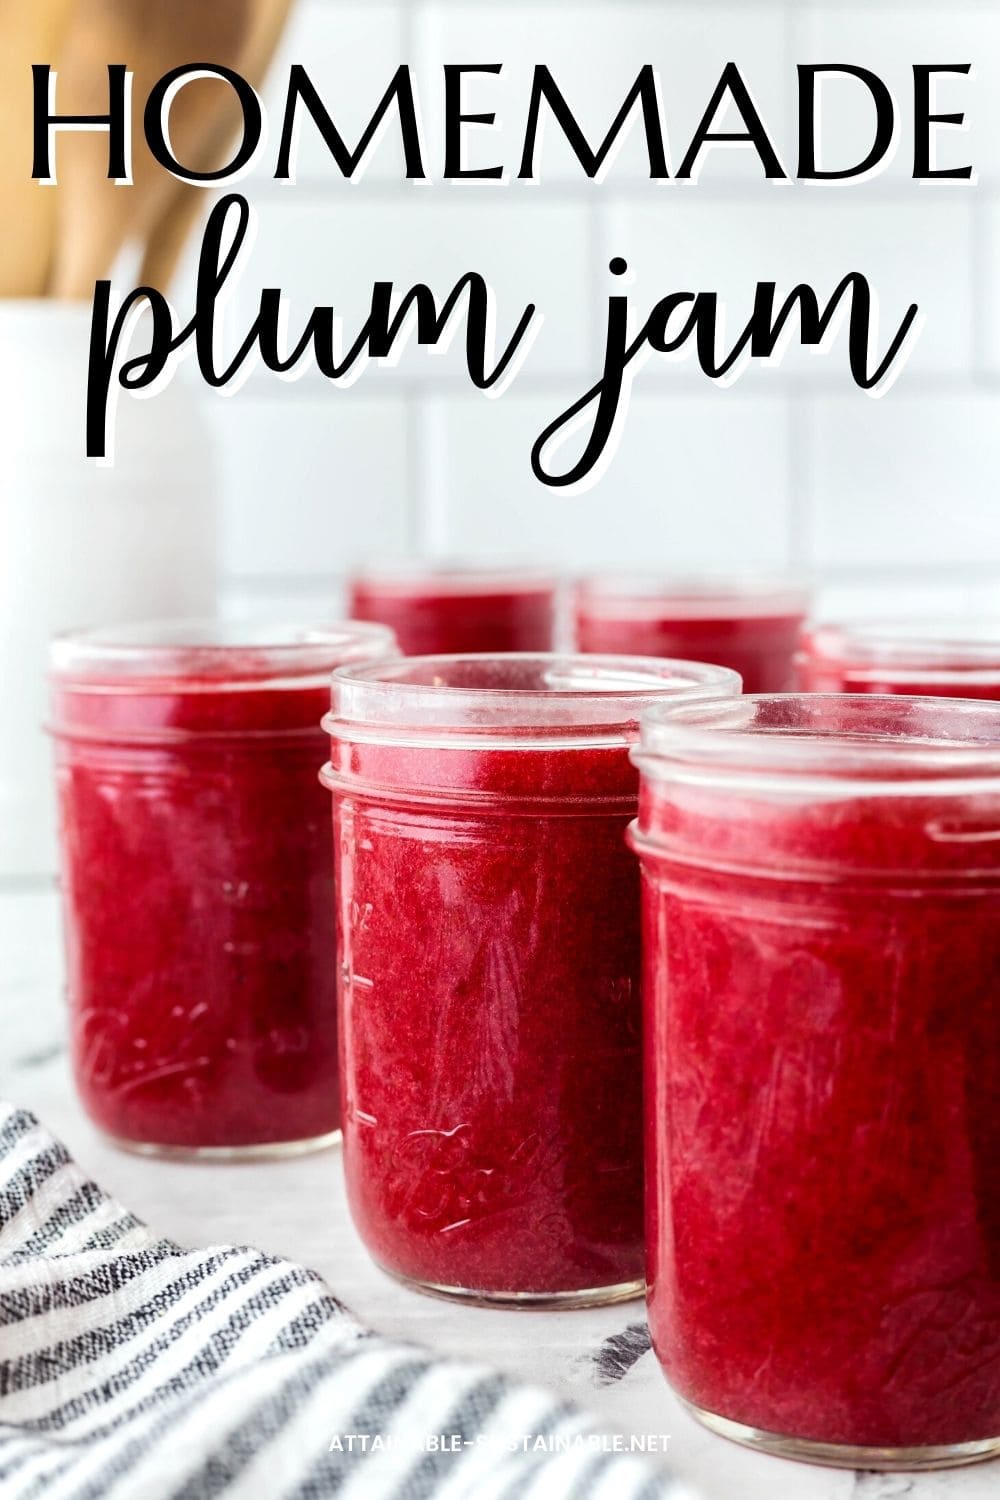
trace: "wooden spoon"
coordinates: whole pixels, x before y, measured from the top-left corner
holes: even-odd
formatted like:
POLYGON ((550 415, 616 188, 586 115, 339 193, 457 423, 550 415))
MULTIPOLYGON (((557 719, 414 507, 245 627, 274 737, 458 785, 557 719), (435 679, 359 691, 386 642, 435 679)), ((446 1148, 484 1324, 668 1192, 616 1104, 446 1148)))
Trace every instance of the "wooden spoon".
MULTIPOLYGON (((150 229, 140 270, 141 283, 166 291, 172 281, 189 235, 206 206, 205 191, 171 180, 175 191, 150 229)), ((238 70, 258 90, 264 80, 281 38, 294 0, 255 0, 254 24, 238 70)), ((232 131, 225 120, 220 120, 215 131, 201 143, 199 169, 208 170, 222 162, 232 138, 232 131)))
MULTIPOLYGON (((98 113, 107 111, 107 63, 125 61, 134 73, 133 110, 133 185, 121 188, 107 181, 107 137, 103 134, 65 134, 59 141, 58 233, 51 288, 55 296, 83 299, 91 297, 96 279, 108 276, 122 248, 132 239, 149 243, 162 225, 165 249, 157 275, 172 271, 195 210, 187 210, 187 222, 166 228, 172 208, 183 195, 181 184, 154 161, 145 145, 141 116, 151 87, 170 69, 195 61, 224 65, 244 74, 253 60, 250 49, 265 32, 260 12, 275 12, 278 0, 87 0, 79 0, 59 74, 59 112, 98 113)), ((239 126, 240 112, 231 90, 223 83, 206 79, 183 89, 171 114, 171 140, 179 160, 200 171, 217 164, 239 126)), ((204 190, 192 189, 195 200, 204 200, 204 190)), ((286 0, 280 0, 283 25, 286 0)))
POLYGON ((33 106, 32 63, 55 61, 76 0, 0 0, 0 140, 4 144, 0 159, 0 223, 4 228, 4 246, 0 264, 0 296, 36 297, 44 294, 49 275, 57 208, 55 191, 31 179, 33 106))

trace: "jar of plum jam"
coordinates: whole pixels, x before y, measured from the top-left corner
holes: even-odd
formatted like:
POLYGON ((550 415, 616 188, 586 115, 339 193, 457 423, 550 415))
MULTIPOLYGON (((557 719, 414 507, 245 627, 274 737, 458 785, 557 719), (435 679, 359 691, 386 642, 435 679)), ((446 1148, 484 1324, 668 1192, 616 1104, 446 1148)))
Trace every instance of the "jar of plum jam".
POLYGON ((318 724, 329 699, 329 674, 337 664, 393 654, 392 632, 369 624, 264 628, 208 622, 162 622, 65 636, 52 647, 52 727, 55 737, 73 1068, 84 1106, 99 1128, 123 1146, 153 1154, 230 1157, 289 1153, 330 1143, 340 1132, 334 980, 328 960, 334 932, 333 872, 326 797, 316 778, 325 740, 318 724))
POLYGON ((709 1428, 776 1454, 862 1469, 952 1466, 1000 1452, 1000 705, 935 698, 786 695, 649 713, 642 726, 640 814, 633 836, 643 868, 648 1282, 649 1316, 655 1349, 675 1390, 709 1428))
POLYGON ((370 1254, 388 1272, 421 1289, 456 1298, 521 1306, 578 1306, 639 1296, 643 1287, 639 880, 624 834, 637 805, 638 777, 628 758, 642 707, 664 698, 699 698, 739 692, 738 678, 723 669, 682 662, 516 655, 421 658, 336 673, 329 719, 337 871, 345 1173, 351 1212, 370 1254))
POLYGON ((799 686, 810 692, 898 693, 1000 700, 1000 619, 988 622, 950 621, 864 622, 851 625, 822 624, 804 632, 797 662, 799 686))
POLYGON ((554 642, 558 586, 553 577, 527 569, 500 569, 457 564, 393 563, 372 566, 354 576, 349 585, 350 613, 354 619, 382 622, 392 628, 405 655, 468 653, 541 652, 552 650, 554 642))
POLYGON ((801 628, 809 608, 809 592, 796 585, 774 579, 732 580, 672 580, 653 577, 594 577, 581 580, 574 589, 573 613, 576 648, 586 652, 615 652, 719 662, 740 674, 745 693, 785 691, 794 685, 794 658, 801 628))

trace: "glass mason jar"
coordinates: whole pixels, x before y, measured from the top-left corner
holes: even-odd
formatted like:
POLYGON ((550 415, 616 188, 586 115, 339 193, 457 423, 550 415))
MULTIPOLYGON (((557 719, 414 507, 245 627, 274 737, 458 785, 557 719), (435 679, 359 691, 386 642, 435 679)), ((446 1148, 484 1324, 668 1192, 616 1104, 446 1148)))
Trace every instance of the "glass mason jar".
POLYGON ((650 713, 642 724, 640 813, 633 836, 643 869, 649 1319, 656 1351, 672 1386, 706 1425, 726 1436, 781 1455, 858 1468, 923 1468, 974 1461, 1000 1449, 1000 706, 931 698, 787 695, 650 713))
POLYGON ((1000 619, 987 622, 926 621, 865 622, 848 625, 827 624, 814 627, 804 633, 797 663, 799 685, 808 692, 898 693, 1000 700, 1000 619))
POLYGON ((612 577, 595 576, 578 581, 573 594, 574 640, 579 651, 616 652, 717 662, 739 673, 746 693, 783 691, 793 686, 795 650, 809 606, 809 593, 800 586, 776 579, 730 580, 685 580, 638 576, 612 577))
POLYGON ((642 707, 664 698, 698 698, 739 692, 738 677, 719 668, 679 662, 529 654, 415 659, 335 673, 329 728, 337 869, 345 1174, 354 1222, 375 1261, 399 1279, 443 1296, 516 1305, 583 1305, 635 1297, 643 1287, 639 880, 624 834, 637 805, 638 777, 628 758, 642 707))
POLYGON ((52 658, 52 725, 55 738, 73 1068, 83 1104, 94 1122, 121 1145, 153 1154, 224 1157, 292 1152, 330 1143, 339 1132, 335 989, 328 956, 334 932, 333 871, 325 797, 316 777, 325 741, 318 723, 328 702, 330 671, 340 663, 394 654, 391 632, 379 626, 348 624, 310 629, 183 621, 155 623, 68 635, 55 641, 52 658))
POLYGON ((392 628, 403 652, 410 655, 522 651, 543 652, 553 649, 558 585, 553 577, 527 569, 504 569, 429 563, 392 563, 371 566, 353 577, 348 586, 351 618, 381 622, 392 628))

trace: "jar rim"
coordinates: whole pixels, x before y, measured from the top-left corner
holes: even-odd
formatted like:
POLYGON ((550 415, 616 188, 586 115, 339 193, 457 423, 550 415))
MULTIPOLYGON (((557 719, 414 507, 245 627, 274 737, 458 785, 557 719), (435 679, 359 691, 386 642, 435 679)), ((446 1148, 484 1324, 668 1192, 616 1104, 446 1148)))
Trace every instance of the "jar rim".
POLYGON ((634 573, 583 575, 574 585, 575 607, 604 618, 665 615, 684 620, 731 618, 781 618, 807 615, 811 602, 811 590, 804 581, 778 575, 668 575, 638 572, 634 573))
POLYGON ((633 757, 645 773, 657 780, 697 773, 711 778, 816 778, 838 782, 850 779, 898 790, 906 779, 1000 778, 1000 703, 971 699, 894 694, 753 694, 717 702, 652 706, 642 715, 640 743, 633 757))
POLYGON ((617 742, 636 729, 643 709, 667 696, 689 700, 738 694, 742 685, 738 674, 722 666, 674 659, 559 652, 475 653, 413 657, 342 667, 333 674, 331 713, 323 724, 335 736, 369 732, 390 737, 440 731, 454 744, 454 732, 490 736, 498 743, 538 736, 598 737, 617 742))
POLYGON ((151 684, 178 683, 187 691, 270 684, 301 685, 306 678, 325 681, 331 671, 342 664, 397 654, 396 638, 389 627, 374 623, 349 621, 310 624, 266 619, 233 620, 211 617, 148 620, 63 633, 53 639, 50 650, 51 676, 56 683, 84 690, 145 692, 151 684))
POLYGON ((810 656, 840 664, 870 668, 881 666, 911 670, 916 677, 923 673, 939 678, 954 674, 965 679, 969 673, 981 674, 975 681, 1000 681, 1000 617, 967 619, 953 618, 928 619, 908 618, 846 622, 822 622, 809 626, 803 635, 802 649, 810 656))
POLYGON ((350 588, 360 590, 372 588, 404 598, 431 590, 448 595, 477 597, 499 591, 524 594, 549 593, 559 587, 557 572, 539 566, 514 562, 486 564, 458 558, 440 560, 402 559, 376 559, 354 570, 349 581, 350 588))

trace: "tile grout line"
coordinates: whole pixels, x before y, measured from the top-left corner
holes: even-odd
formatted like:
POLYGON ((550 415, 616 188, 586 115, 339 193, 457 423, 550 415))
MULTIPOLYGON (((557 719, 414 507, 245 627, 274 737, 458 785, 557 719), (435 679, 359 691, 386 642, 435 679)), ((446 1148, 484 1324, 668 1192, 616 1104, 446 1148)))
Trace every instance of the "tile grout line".
POLYGON ((971 327, 970 347, 971 357, 969 374, 973 383, 981 388, 988 388, 995 373, 990 368, 987 320, 983 313, 989 309, 991 284, 989 260, 990 233, 986 218, 989 203, 979 200, 973 203, 971 215, 969 275, 972 295, 970 305, 971 327))
MULTIPOLYGON (((950 563, 942 566, 929 561, 895 566, 882 561, 871 565, 835 563, 823 565, 816 569, 818 580, 824 585, 854 587, 877 586, 896 583, 912 588, 927 584, 953 587, 973 586, 996 583, 999 564, 988 560, 982 563, 950 563)), ((223 574, 223 586, 253 593, 265 593, 277 589, 295 588, 309 592, 329 589, 331 575, 326 573, 247 574, 234 572, 223 574)))
MULTIPOLYGON (((787 556, 790 572, 804 572, 807 547, 807 513, 813 506, 811 454, 811 407, 785 396, 785 416, 788 442, 786 483, 788 488, 787 539, 787 556)), ((794 5, 785 5, 782 31, 785 69, 788 73, 793 68, 800 49, 804 52, 808 31, 808 22, 794 5)), ((794 109, 792 90, 788 89, 785 124, 789 142, 794 139, 793 125, 794 109)))
MULTIPOLYGON (((419 555, 426 549, 430 501, 427 470, 427 394, 417 387, 406 393, 405 451, 406 455, 406 514, 404 530, 407 553, 419 555)), ((418 31, 417 6, 406 4, 398 7, 401 49, 402 57, 415 66, 418 52, 418 31)))
POLYGON ((812 406, 810 402, 786 400, 786 419, 788 423, 788 456, 787 479, 789 494, 788 535, 788 559, 790 568, 796 572, 807 572, 809 524, 814 504, 812 406))

